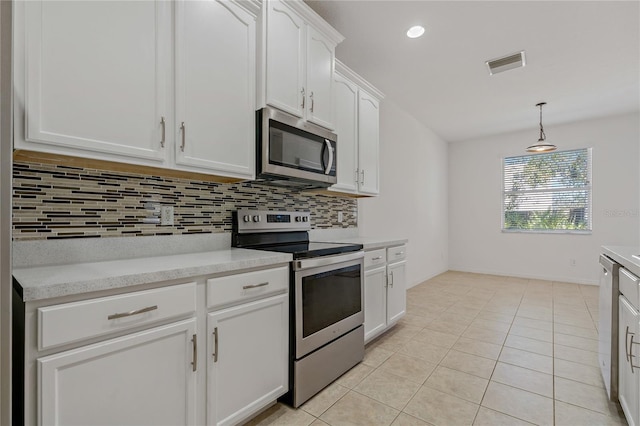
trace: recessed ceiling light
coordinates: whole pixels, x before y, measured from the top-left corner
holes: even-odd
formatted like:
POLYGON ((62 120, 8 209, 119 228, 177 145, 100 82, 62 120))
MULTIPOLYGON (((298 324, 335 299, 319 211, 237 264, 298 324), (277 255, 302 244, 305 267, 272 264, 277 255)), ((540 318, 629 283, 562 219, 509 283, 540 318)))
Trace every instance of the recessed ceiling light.
POLYGON ((412 38, 417 38, 423 35, 425 31, 424 27, 420 26, 412 26, 407 32, 407 37, 412 38))

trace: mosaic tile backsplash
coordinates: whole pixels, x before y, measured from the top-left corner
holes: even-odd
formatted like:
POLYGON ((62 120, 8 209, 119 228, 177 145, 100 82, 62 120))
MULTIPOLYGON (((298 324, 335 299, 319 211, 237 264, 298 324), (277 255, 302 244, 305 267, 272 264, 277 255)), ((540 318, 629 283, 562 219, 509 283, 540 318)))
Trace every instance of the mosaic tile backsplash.
POLYGON ((56 165, 29 163, 15 163, 13 170, 13 240, 25 240, 131 236, 231 232, 232 212, 241 208, 276 210, 310 211, 312 229, 357 227, 357 201, 353 199, 334 197, 253 183, 224 184, 182 179, 130 174, 56 165), (174 226, 169 226, 143 223, 143 219, 149 216, 148 203, 174 206, 174 226), (337 222, 339 211, 343 212, 343 222, 337 222))

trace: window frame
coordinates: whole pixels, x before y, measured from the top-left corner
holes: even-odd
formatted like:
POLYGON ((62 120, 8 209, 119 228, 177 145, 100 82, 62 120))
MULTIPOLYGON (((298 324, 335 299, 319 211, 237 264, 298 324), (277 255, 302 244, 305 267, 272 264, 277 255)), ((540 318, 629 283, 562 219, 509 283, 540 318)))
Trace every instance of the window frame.
MULTIPOLYGON (((501 232, 506 233, 545 234, 561 234, 584 235, 591 235, 593 232, 593 182, 592 178, 593 172, 593 148, 576 148, 546 153, 505 156, 501 158, 501 214, 501 232), (505 163, 508 158, 531 157, 543 155, 549 155, 566 152, 577 151, 587 151, 587 178, 589 183, 586 188, 588 192, 588 199, 586 204, 589 214, 588 229, 546 229, 542 228, 534 229, 510 228, 505 228, 505 198, 506 194, 505 185, 505 163)), ((561 192, 561 190, 549 191, 552 192, 561 192)))

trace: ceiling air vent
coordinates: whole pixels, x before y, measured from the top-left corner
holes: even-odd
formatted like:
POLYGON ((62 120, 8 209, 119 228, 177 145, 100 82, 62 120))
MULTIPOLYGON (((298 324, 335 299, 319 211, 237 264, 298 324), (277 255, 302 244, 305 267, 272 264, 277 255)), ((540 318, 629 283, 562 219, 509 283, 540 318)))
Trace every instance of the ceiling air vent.
POLYGON ((489 70, 490 75, 525 66, 526 64, 525 57, 525 53, 526 52, 522 51, 517 53, 485 62, 489 70))

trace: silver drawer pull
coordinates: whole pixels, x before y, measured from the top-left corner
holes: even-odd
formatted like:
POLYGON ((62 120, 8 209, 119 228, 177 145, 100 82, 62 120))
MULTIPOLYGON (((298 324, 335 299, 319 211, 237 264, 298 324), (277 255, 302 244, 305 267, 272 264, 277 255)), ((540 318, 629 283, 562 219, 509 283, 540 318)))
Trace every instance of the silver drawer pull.
POLYGON ((193 352, 192 363, 191 361, 192 366, 192 370, 194 373, 197 369, 197 336, 198 335, 194 334, 192 336, 193 352))
POLYGON ((382 258, 382 256, 376 256, 378 257, 374 257, 370 260, 374 261, 377 260, 381 260, 382 258))
POLYGON ((626 325, 625 340, 625 351, 626 359, 628 362, 632 362, 630 360, 630 356, 631 352, 629 348, 629 340, 628 338, 630 334, 632 336, 632 341, 634 333, 630 333, 629 331, 629 327, 627 326, 626 325))
POLYGON ((110 315, 106 318, 109 320, 132 316, 152 311, 158 309, 158 305, 153 305, 155 306, 151 306, 122 313, 118 313, 110 315))
POLYGON ((213 332, 214 342, 214 351, 212 355, 214 360, 214 363, 218 361, 218 327, 215 327, 213 332))
POLYGON ((404 255, 404 254, 403 250, 402 252, 399 252, 395 254, 395 256, 399 256, 404 255))
POLYGON ((270 283, 268 282, 263 282, 263 283, 251 285, 247 285, 243 286, 243 290, 251 289, 261 287, 266 286, 270 283))
POLYGON ((632 374, 634 374, 634 369, 636 368, 640 368, 640 366, 634 365, 633 360, 633 358, 636 358, 636 356, 632 354, 633 346, 635 344, 639 344, 639 342, 634 342, 634 333, 629 333, 631 334, 629 355, 629 361, 631 369, 632 374))

